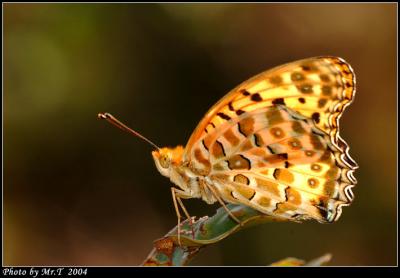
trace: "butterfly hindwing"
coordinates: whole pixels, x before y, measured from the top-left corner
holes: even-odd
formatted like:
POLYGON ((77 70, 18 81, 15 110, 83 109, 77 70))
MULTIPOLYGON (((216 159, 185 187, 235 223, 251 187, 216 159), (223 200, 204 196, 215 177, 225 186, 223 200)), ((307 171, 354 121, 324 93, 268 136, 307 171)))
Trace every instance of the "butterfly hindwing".
POLYGON ((336 218, 339 206, 347 204, 351 201, 344 195, 338 193, 345 187, 351 185, 351 181, 342 178, 349 169, 336 166, 336 155, 341 153, 334 145, 330 144, 328 136, 316 128, 312 120, 306 118, 282 105, 261 109, 252 113, 245 113, 238 118, 221 125, 206 141, 210 150, 209 157, 211 171, 209 175, 222 193, 225 200, 232 203, 244 203, 260 211, 286 218, 304 218, 311 217, 322 222, 332 221, 336 218), (243 123, 252 123, 243 134, 240 130, 243 123))

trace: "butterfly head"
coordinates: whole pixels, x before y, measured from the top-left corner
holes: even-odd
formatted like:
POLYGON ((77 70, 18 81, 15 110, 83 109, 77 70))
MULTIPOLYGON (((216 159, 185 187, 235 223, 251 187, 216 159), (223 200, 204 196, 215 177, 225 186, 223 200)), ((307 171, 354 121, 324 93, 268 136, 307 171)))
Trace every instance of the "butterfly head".
POLYGON ((161 174, 167 177, 170 177, 170 172, 172 168, 180 165, 182 161, 182 158, 184 150, 182 146, 178 146, 174 148, 170 148, 166 147, 158 149, 152 152, 152 155, 155 162, 157 168, 161 174))

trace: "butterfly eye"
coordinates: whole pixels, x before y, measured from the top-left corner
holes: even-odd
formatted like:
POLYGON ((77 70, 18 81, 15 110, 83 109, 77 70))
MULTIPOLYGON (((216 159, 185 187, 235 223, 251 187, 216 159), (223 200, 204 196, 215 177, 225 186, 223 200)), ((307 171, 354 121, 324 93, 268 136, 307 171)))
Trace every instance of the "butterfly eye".
POLYGON ((170 157, 169 159, 168 155, 161 155, 159 159, 160 165, 164 168, 169 168, 170 164, 170 157))

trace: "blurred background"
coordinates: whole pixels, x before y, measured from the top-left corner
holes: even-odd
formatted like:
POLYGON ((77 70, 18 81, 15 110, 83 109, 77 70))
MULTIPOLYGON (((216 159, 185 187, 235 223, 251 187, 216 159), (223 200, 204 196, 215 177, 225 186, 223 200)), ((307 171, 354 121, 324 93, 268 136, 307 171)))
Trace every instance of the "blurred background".
MULTIPOLYGON (((139 265, 152 249, 152 242, 166 233, 177 224, 170 194, 170 181, 159 174, 152 160, 150 146, 96 118, 98 112, 110 112, 161 146, 184 145, 207 109, 235 86, 255 74, 281 64, 312 56, 331 55, 343 57, 353 66, 357 77, 357 94, 354 102, 346 111, 341 120, 341 134, 351 147, 350 153, 360 166, 355 174, 359 184, 354 188, 355 200, 337 223, 326 225, 315 222, 266 224, 246 229, 204 250, 192 261, 191 265, 266 265, 289 256, 308 260, 329 252, 333 254, 331 265, 396 265, 397 227, 396 125, 397 4, 3 4, 4 26, 4 108, 4 187, 4 265, 139 265)), ((184 203, 193 216, 212 215, 218 206, 211 206, 199 200, 188 200, 184 203)))

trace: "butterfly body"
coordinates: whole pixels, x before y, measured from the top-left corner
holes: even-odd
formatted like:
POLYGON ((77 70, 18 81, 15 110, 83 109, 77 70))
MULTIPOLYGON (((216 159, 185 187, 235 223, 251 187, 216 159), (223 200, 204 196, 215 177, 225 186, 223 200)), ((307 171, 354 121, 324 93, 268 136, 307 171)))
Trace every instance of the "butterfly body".
POLYGON ((294 221, 313 219, 323 223, 336 221, 340 216, 343 206, 349 205, 353 199, 352 187, 357 183, 352 173, 358 167, 348 154, 349 147, 339 135, 339 120, 345 108, 352 102, 355 91, 355 75, 349 64, 339 57, 318 57, 293 62, 264 72, 244 82, 234 89, 213 106, 206 114, 193 133, 185 147, 163 148, 153 151, 153 157, 159 172, 170 179, 177 187, 172 189, 174 198, 200 198, 210 204, 217 202, 226 203, 244 204, 266 214, 294 221))

